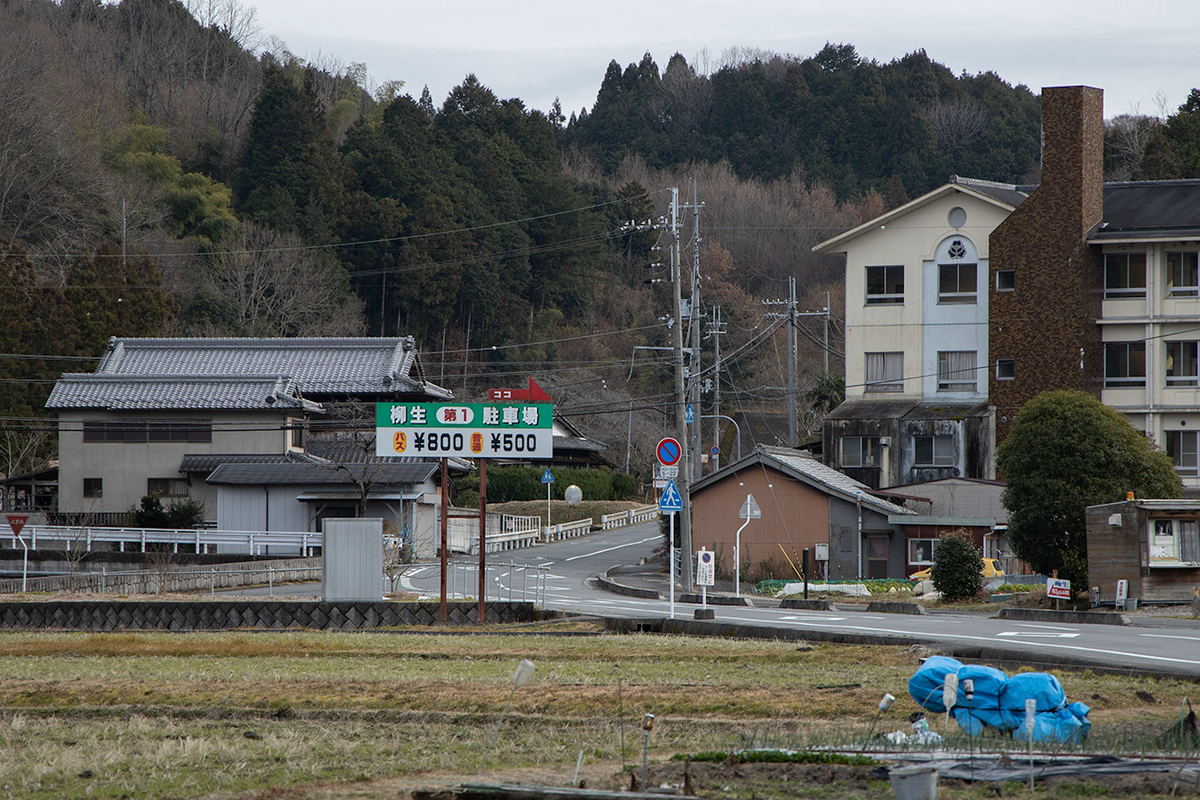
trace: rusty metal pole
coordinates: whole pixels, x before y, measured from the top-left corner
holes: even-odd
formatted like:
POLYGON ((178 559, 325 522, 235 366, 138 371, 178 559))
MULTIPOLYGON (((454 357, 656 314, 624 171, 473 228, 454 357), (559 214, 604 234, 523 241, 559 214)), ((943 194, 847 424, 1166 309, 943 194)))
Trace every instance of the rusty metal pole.
POLYGON ((487 479, 486 466, 486 459, 480 457, 479 462, 480 473, 479 506, 479 571, 478 606, 478 622, 482 625, 485 621, 486 558, 486 483, 487 479))
POLYGON ((448 526, 449 496, 448 459, 441 458, 441 544, 440 551, 441 555, 440 600, 440 619, 443 624, 448 621, 447 596, 448 526))

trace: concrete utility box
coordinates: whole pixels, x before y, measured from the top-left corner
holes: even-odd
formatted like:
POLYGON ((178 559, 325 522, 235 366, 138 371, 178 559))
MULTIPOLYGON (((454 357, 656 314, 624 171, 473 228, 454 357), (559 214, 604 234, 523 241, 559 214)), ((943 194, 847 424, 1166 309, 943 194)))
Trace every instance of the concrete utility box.
POLYGON ((383 593, 382 548, 383 542, 383 519, 355 518, 337 519, 323 519, 323 564, 322 593, 324 601, 381 601, 383 593))

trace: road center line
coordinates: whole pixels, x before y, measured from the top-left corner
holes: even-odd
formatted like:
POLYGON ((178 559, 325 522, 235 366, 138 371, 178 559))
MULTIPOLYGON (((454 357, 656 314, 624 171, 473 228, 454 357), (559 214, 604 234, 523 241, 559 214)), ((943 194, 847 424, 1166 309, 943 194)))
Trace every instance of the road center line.
POLYGON ((599 555, 628 547, 643 544, 647 542, 656 541, 662 537, 657 536, 652 537, 637 541, 623 544, 592 552, 582 554, 564 559, 565 563, 580 559, 599 555))

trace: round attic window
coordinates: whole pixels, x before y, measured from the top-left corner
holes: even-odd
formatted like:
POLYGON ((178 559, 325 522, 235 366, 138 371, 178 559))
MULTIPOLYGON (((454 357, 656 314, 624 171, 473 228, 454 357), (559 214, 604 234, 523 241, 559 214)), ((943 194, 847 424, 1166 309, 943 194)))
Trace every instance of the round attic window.
POLYGON ((962 228, 965 224, 967 220, 967 215, 965 211, 962 207, 953 207, 948 214, 948 221, 951 226, 956 229, 962 228))

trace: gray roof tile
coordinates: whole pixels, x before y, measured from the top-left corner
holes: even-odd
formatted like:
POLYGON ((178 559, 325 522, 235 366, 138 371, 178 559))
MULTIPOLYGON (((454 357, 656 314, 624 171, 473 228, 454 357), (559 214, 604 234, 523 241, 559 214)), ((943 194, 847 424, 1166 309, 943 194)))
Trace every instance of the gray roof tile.
POLYGON ((302 395, 376 394, 386 396, 401 394, 429 395, 431 399, 449 396, 446 389, 422 382, 415 341, 411 337, 379 338, 114 338, 97 369, 97 374, 132 376, 142 375, 235 376, 250 374, 270 374, 291 377, 302 395))
POLYGON ((182 377, 171 375, 141 375, 137 376, 82 374, 64 374, 56 383, 46 404, 47 409, 161 410, 234 410, 301 409, 316 412, 320 407, 299 397, 295 383, 290 379, 274 375, 243 375, 236 378, 224 376, 208 377, 182 377))

